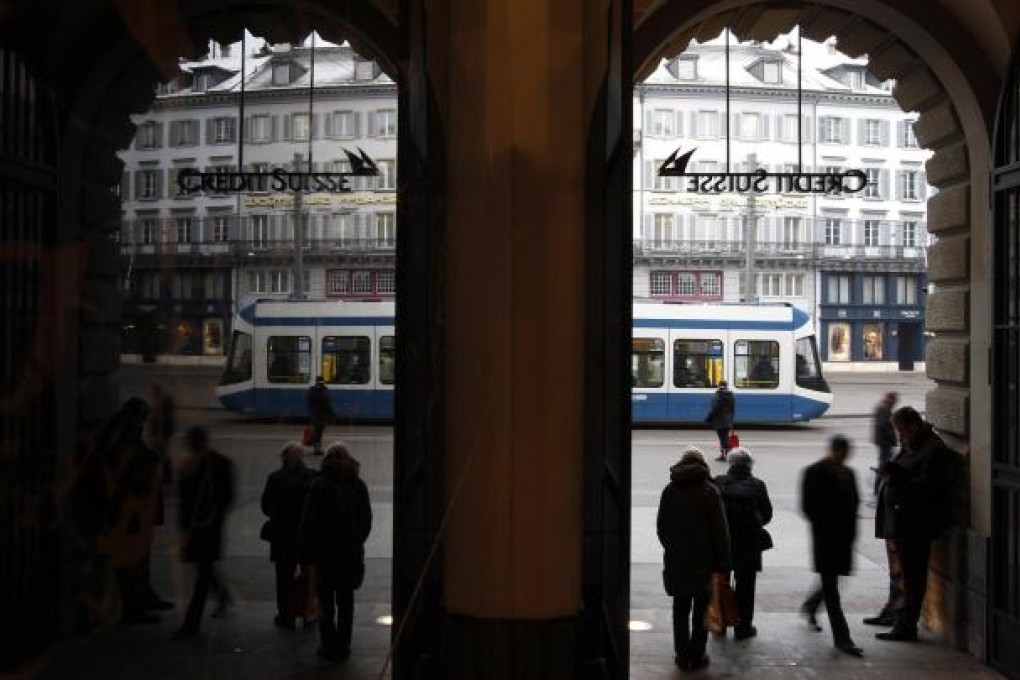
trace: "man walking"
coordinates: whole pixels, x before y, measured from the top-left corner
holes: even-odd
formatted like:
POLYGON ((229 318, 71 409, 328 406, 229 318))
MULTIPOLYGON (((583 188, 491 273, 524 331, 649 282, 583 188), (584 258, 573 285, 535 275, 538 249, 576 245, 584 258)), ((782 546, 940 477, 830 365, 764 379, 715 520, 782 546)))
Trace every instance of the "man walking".
POLYGON ((900 451, 878 470, 883 482, 877 508, 876 525, 883 529, 885 537, 894 539, 902 565, 905 592, 904 603, 891 630, 876 634, 878 639, 890 641, 917 641, 917 627, 926 590, 931 542, 943 535, 951 524, 955 502, 955 472, 958 461, 957 456, 911 406, 898 409, 893 416, 893 424, 900 439, 900 451))
POLYGON ((837 435, 830 440, 829 452, 826 457, 808 467, 803 474, 801 496, 802 510, 811 524, 814 565, 821 578, 821 587, 806 599, 801 608, 817 630, 816 613, 823 600, 827 611, 835 647, 852 656, 863 657, 863 650, 852 641, 841 605, 838 583, 839 575, 849 575, 852 567, 852 555, 856 534, 857 513, 859 502, 857 482, 853 470, 844 464, 850 452, 849 442, 845 436, 837 435))
MULTIPOLYGON (((888 392, 877 405, 873 414, 873 442, 878 450, 878 457, 877 470, 892 458, 893 450, 897 443, 896 432, 892 423, 893 410, 898 400, 898 394, 894 392, 888 392)), ((874 492, 877 497, 881 477, 876 474, 874 492)))
POLYGON ((728 436, 733 427, 733 419, 735 408, 735 400, 733 392, 729 390, 727 381, 723 380, 719 383, 719 387, 713 397, 708 415, 705 420, 716 433, 719 441, 720 453, 716 460, 725 462, 728 450, 728 436))
POLYGON ((307 401, 309 415, 313 432, 313 454, 322 456, 322 438, 327 421, 334 416, 328 389, 324 382, 323 377, 318 375, 315 384, 308 390, 307 401))

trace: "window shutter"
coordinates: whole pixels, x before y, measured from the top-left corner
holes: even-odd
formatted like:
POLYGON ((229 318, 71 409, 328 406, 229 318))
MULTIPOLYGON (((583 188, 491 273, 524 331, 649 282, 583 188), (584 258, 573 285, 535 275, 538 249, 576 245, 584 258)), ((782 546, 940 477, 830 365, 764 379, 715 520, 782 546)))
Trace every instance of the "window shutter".
POLYGON ((653 128, 653 112, 650 110, 646 110, 644 117, 644 132, 645 136, 649 136, 654 135, 653 128))
POLYGON ((275 142, 279 139, 278 134, 278 116, 273 114, 270 118, 270 130, 269 141, 275 142))
POLYGON ((896 140, 896 146, 899 148, 904 148, 904 142, 906 121, 902 120, 898 120, 896 124, 897 125, 896 140))
MULTIPOLYGON (((720 129, 720 136, 725 138, 728 134, 730 138, 740 138, 740 114, 734 113, 730 117, 730 127, 728 131, 724 129, 720 129)), ((725 115, 723 112, 722 116, 725 120, 725 115)))
POLYGON ((162 148, 163 144, 164 126, 163 122, 159 122, 154 124, 153 143, 153 148, 162 148))
POLYGON ((653 215, 647 213, 644 215, 643 234, 642 238, 646 241, 650 241, 652 237, 653 215))
POLYGON ((768 114, 762 114, 762 117, 759 123, 759 137, 764 140, 769 140, 771 136, 771 123, 772 117, 768 114))
POLYGON ((205 129, 205 143, 208 145, 213 144, 215 140, 216 119, 209 118, 204 121, 205 129))
POLYGON ((334 134, 334 128, 333 124, 334 122, 334 118, 338 112, 331 112, 326 114, 324 121, 324 128, 323 133, 324 137, 329 138, 333 138, 334 134))
POLYGON ((321 115, 318 113, 313 113, 310 123, 310 138, 314 140, 315 139, 321 139, 320 128, 320 121, 321 115))
POLYGON ((683 127, 684 111, 675 111, 675 133, 677 137, 683 137, 683 127))
POLYGON ((917 184, 918 196, 920 200, 926 200, 928 191, 928 186, 926 180, 926 173, 922 172, 917 172, 917 184))
POLYGON ((368 128, 365 132, 365 136, 372 137, 377 136, 376 119, 376 112, 369 112, 368 115, 367 122, 368 128))
POLYGON ((232 143, 236 143, 237 139, 237 119, 232 117, 227 119, 228 121, 228 140, 232 143))
POLYGON ((122 200, 129 200, 131 195, 130 192, 130 172, 126 171, 122 174, 120 189, 120 195, 122 200))
POLYGON ((890 196, 889 182, 890 178, 888 169, 881 169, 879 175, 878 189, 881 199, 888 199, 890 196))
POLYGON ((802 125, 803 137, 803 141, 807 142, 811 142, 815 140, 814 118, 810 116, 805 116, 802 125))
POLYGON ((155 170, 153 171, 155 182, 155 198, 163 198, 165 194, 164 191, 164 187, 166 184, 166 180, 169 174, 170 170, 163 171, 155 170))
POLYGON ((657 162, 653 160, 646 160, 644 170, 644 180, 643 184, 645 189, 654 189, 655 176, 657 168, 657 162))
POLYGON ((903 180, 902 175, 904 174, 900 171, 896 171, 894 177, 895 185, 895 196, 896 200, 901 201, 903 200, 903 180))
POLYGON ((242 122, 242 137, 245 142, 250 142, 251 140, 252 125, 251 124, 251 116, 245 118, 242 122))
POLYGON ((858 143, 863 146, 868 140, 866 136, 866 127, 867 121, 863 119, 858 119, 858 143))
POLYGON ((840 142, 843 144, 850 144, 851 142, 850 120, 846 118, 840 118, 840 142))
POLYGON ((890 121, 882 121, 880 124, 880 142, 883 147, 888 147, 890 144, 889 134, 890 134, 890 121))
MULTIPOLYGON (((285 141, 291 141, 293 132, 292 127, 292 116, 289 114, 284 114, 282 118, 282 139, 285 141)), ((274 129, 275 127, 275 115, 274 117, 274 129)), ((274 138, 275 136, 275 129, 274 131, 274 138)))
POLYGON ((693 111, 689 113, 689 129, 690 133, 689 136, 693 138, 700 138, 704 131, 698 129, 697 120, 697 112, 693 111))
POLYGON ((177 146, 178 134, 178 130, 180 123, 179 121, 170 121, 169 132, 170 137, 168 146, 172 147, 177 146))

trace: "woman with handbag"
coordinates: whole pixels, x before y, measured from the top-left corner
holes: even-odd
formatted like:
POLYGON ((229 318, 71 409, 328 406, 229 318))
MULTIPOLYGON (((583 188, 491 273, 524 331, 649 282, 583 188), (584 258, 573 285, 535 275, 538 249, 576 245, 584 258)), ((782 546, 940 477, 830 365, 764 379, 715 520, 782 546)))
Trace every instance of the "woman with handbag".
POLYGON ((284 446, 281 452, 282 467, 269 475, 261 499, 261 511, 269 518, 263 526, 261 537, 270 543, 270 560, 274 563, 276 575, 277 613, 273 625, 294 630, 296 614, 302 614, 306 627, 310 621, 305 612, 295 612, 295 605, 300 596, 298 589, 303 583, 297 578, 298 556, 298 538, 303 510, 315 473, 303 464, 304 451, 302 445, 292 442, 284 446))
POLYGON ((725 513, 719 493, 710 480, 708 466, 701 451, 695 447, 688 447, 680 462, 670 468, 670 482, 662 492, 657 515, 657 533, 664 550, 664 586, 667 594, 673 597, 673 617, 675 662, 682 670, 695 670, 706 667, 710 662, 706 652, 707 634, 705 619, 713 574, 723 575, 730 570, 730 542, 725 513))
POLYGON ((757 636, 757 630, 753 625, 756 576, 762 569, 762 552, 773 547, 771 538, 764 526, 772 520, 773 511, 765 482, 752 474, 753 459, 747 449, 739 447, 730 451, 728 456, 729 466, 728 472, 715 478, 725 506, 731 542, 731 551, 740 622, 734 629, 734 637, 739 640, 757 636))

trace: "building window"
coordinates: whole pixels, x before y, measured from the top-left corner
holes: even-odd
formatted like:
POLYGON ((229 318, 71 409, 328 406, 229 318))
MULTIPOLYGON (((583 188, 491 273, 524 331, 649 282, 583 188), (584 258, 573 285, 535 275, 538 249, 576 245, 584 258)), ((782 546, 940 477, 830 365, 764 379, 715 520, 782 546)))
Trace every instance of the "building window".
POLYGON ((176 220, 176 239, 177 243, 191 243, 192 227, 192 219, 189 217, 178 217, 176 220))
POLYGON ((227 242, 229 237, 229 220, 228 216, 216 216, 211 219, 212 235, 212 241, 219 243, 227 242))
POLYGON ((821 141, 825 143, 840 144, 848 143, 847 135, 848 127, 847 120, 843 118, 831 117, 823 117, 820 119, 821 127, 821 141))
POLYGON ((153 121, 146 121, 137 127, 136 138, 136 147, 140 149, 149 149, 161 147, 162 143, 161 136, 162 126, 153 121))
POLYGON ((346 138, 358 136, 356 112, 350 111, 335 111, 332 115, 332 135, 336 137, 342 137, 346 138))
POLYGON ((197 132, 198 124, 198 120, 182 120, 171 122, 171 145, 178 147, 195 145, 198 141, 198 136, 197 132))
POLYGON ((235 141, 235 120, 232 118, 216 118, 213 123, 214 128, 213 139, 213 143, 230 143, 235 141))
POLYGON ((719 118, 719 113, 715 111, 698 111, 696 115, 696 135, 698 139, 716 138, 721 136, 719 118))
POLYGON ((379 212, 374 214, 377 245, 381 247, 391 248, 395 247, 396 235, 395 212, 379 212))
POLYGON ((288 63, 278 63, 273 65, 272 70, 272 84, 276 86, 289 85, 291 78, 291 65, 288 63))
POLYGON ((782 82, 782 66, 781 62, 775 61, 767 61, 762 64, 762 78, 763 82, 771 84, 778 84, 782 82))
POLYGON ((904 200, 919 200, 919 172, 912 170, 903 170, 900 176, 901 198, 904 200))
POLYGON ((785 297, 804 297, 804 274, 786 274, 785 279, 786 284, 785 291, 785 297))
POLYGON ((781 140, 784 142, 797 142, 800 131, 798 128, 798 116, 794 115, 783 115, 781 121, 781 140))
POLYGON ((310 382, 311 375, 311 338, 307 336, 270 336, 267 340, 267 377, 269 382, 285 383, 306 384, 310 382))
POLYGON ((651 111, 651 128, 648 133, 650 136, 667 137, 673 137, 676 133, 675 128, 676 116, 673 110, 658 109, 651 111))
POLYGON ((394 190, 396 187, 396 160, 380 160, 376 162, 379 173, 375 178, 375 188, 381 190, 394 190))
POLYGON ((700 296, 709 298, 721 297, 721 275, 716 273, 700 273, 699 280, 700 296))
POLYGON ((900 146, 904 148, 918 148, 918 143, 914 133, 914 120, 905 120, 901 122, 901 133, 900 146))
POLYGON ((383 294, 395 294, 395 289, 396 285, 395 274, 394 270, 384 270, 376 273, 376 288, 378 293, 383 294))
POLYGON ((155 219, 147 218, 140 221, 140 230, 139 239, 142 244, 149 245, 156 243, 157 224, 155 219))
POLYGON ((676 294, 680 296, 689 297, 695 295, 696 277, 694 273, 686 272, 677 273, 677 279, 676 294))
POLYGON ((798 248, 803 239, 802 231, 803 227, 801 217, 784 217, 783 220, 782 244, 785 249, 790 250, 798 248))
POLYGON ((881 121, 877 120, 863 120, 863 138, 860 144, 867 146, 878 146, 882 144, 881 121))
POLYGON ((387 109, 385 110, 379 110, 374 113, 374 124, 372 132, 375 136, 385 137, 396 136, 397 132, 397 113, 395 109, 387 109))
POLYGON ((251 128, 251 141, 256 142, 267 142, 272 141, 272 116, 268 115, 257 115, 250 118, 251 128))
POLYGON ((656 249, 664 249, 671 248, 674 244, 674 215, 670 213, 654 213, 653 218, 651 241, 652 247, 656 249))
POLYGON ((864 189, 863 195, 865 198, 882 199, 880 183, 881 177, 881 170, 877 168, 867 168, 864 170, 866 177, 866 185, 864 189))
POLYGON ((372 284, 372 272, 365 270, 357 270, 352 273, 352 292, 355 294, 370 294, 374 292, 372 284))
POLYGON ((759 273, 756 277, 756 294, 762 297, 768 298, 783 297, 783 292, 782 288, 783 280, 783 275, 778 273, 759 273))
POLYGON ((838 218, 825 218, 824 223, 824 241, 825 245, 841 245, 842 220, 838 218))
POLYGON ((268 215, 251 215, 249 219, 250 237, 251 247, 258 249, 270 248, 273 244, 275 234, 272 233, 269 217, 268 215))
POLYGON ((863 221, 863 236, 864 246, 869 247, 875 247, 880 245, 880 232, 881 222, 878 220, 869 220, 871 219, 863 221))
POLYGON ((826 301, 830 304, 849 304, 851 299, 850 290, 850 275, 830 275, 828 278, 827 296, 826 301))
POLYGON ((903 221, 901 226, 902 230, 902 245, 905 247, 917 247, 918 241, 917 235, 918 233, 918 222, 914 221, 903 221))
POLYGON ((136 188, 137 198, 142 199, 152 199, 159 198, 159 188, 160 170, 143 170, 138 172, 138 178, 136 181, 136 188))
POLYGON ((334 270, 327 273, 327 292, 331 295, 347 295, 350 291, 349 272, 344 270, 334 270))
POLYGON ((675 78, 685 80, 693 80, 697 78, 697 57, 680 57, 675 60, 676 68, 675 78))
POLYGON ((896 279, 896 305, 917 305, 917 281, 916 277, 910 276, 898 276, 896 279))
POLYGON ((831 323, 829 326, 828 361, 850 361, 850 336, 851 328, 849 324, 845 323, 831 323))
POLYGON ((883 305, 885 301, 884 298, 884 292, 885 278, 882 276, 862 276, 862 303, 872 305, 883 305))
POLYGON ((295 141, 304 141, 309 139, 310 131, 310 121, 308 113, 296 113, 291 116, 292 138, 295 141))
POLYGON ((743 113, 740 117, 740 128, 739 135, 741 139, 748 140, 756 140, 760 138, 761 134, 761 116, 757 113, 743 113))
MULTIPOLYGON (((822 167, 822 172, 827 174, 838 175, 842 173, 842 168, 834 165, 822 167)), ((824 195, 832 197, 842 197, 842 192, 837 183, 834 188, 830 188, 824 195)))
POLYGON ((672 283, 673 277, 670 272, 654 271, 650 273, 649 291, 651 296, 668 296, 672 295, 672 283))

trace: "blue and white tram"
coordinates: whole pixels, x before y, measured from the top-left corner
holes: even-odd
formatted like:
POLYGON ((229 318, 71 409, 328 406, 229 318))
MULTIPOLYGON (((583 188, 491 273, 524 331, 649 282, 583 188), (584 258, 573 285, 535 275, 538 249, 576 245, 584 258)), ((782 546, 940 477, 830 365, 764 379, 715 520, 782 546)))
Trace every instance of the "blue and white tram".
MULTIPOLYGON (((735 393, 737 423, 785 423, 803 421, 823 415, 833 399, 822 373, 813 332, 807 314, 787 305, 680 305, 635 303, 632 354, 632 405, 634 422, 665 423, 702 423, 719 382, 726 379, 735 393)), ((306 393, 318 375, 322 375, 329 390, 333 409, 339 419, 388 420, 393 418, 393 386, 395 378, 394 306, 393 302, 366 302, 262 300, 245 304, 236 315, 226 368, 216 393, 221 403, 232 411, 260 417, 304 418, 307 414, 306 393)))
POLYGON ((808 314, 786 304, 686 304, 638 303, 634 305, 634 327, 632 341, 632 410, 634 422, 704 422, 714 392, 722 380, 727 381, 735 396, 735 420, 737 424, 802 422, 822 415, 832 403, 832 394, 822 374, 815 337, 808 314))
POLYGON ((395 379, 394 304, 382 302, 259 300, 244 305, 235 317, 227 364, 216 393, 221 403, 230 410, 259 417, 305 417, 307 413, 306 394, 318 375, 322 376, 329 390, 333 409, 337 417, 358 420, 391 419, 393 415, 393 386, 395 379))

